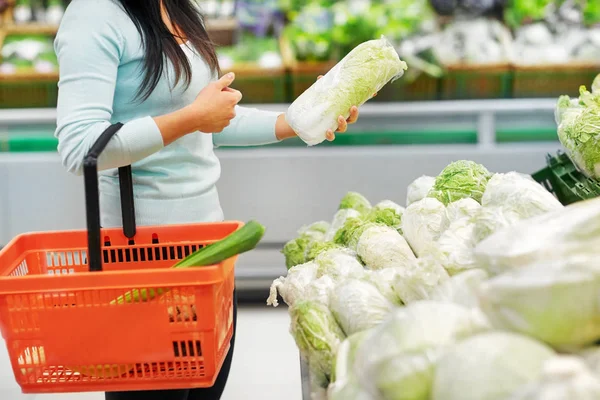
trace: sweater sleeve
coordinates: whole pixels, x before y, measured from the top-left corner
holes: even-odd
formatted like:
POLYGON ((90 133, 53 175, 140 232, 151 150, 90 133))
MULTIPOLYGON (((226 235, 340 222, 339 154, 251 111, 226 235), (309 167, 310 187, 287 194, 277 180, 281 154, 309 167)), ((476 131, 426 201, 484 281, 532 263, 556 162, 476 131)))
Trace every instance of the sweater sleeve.
MULTIPOLYGON (((74 0, 65 14, 55 41, 55 49, 59 63, 59 91, 57 111, 57 127, 55 135, 59 141, 58 150, 64 166, 72 173, 82 174, 83 160, 88 151, 105 129, 110 126, 113 112, 113 101, 118 69, 124 48, 124 39, 110 14, 116 10, 105 10, 114 2, 100 1, 74 0)), ((138 161, 158 151, 164 147, 162 136, 154 120, 149 116, 127 122, 108 144, 98 161, 98 170, 121 167, 138 161)))
POLYGON ((239 107, 236 108, 236 117, 232 120, 230 125, 220 133, 212 135, 215 146, 252 146, 269 144, 278 142, 275 132, 276 121, 280 113, 260 110, 253 108, 239 107))

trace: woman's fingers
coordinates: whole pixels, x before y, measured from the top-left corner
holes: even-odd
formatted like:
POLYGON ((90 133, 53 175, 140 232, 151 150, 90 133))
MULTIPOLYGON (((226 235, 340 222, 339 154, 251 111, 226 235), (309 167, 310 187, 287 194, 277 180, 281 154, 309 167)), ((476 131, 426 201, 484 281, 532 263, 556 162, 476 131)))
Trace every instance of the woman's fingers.
POLYGON ((335 140, 335 135, 332 130, 328 130, 326 133, 326 138, 328 141, 332 141, 335 140))
POLYGON ((352 124, 356 122, 359 116, 359 112, 358 108, 359 107, 353 106, 350 111, 350 115, 347 121, 348 124, 352 124))
POLYGON ((348 127, 348 123, 344 117, 343 116, 339 116, 338 119, 338 127, 337 132, 342 133, 346 132, 348 127))

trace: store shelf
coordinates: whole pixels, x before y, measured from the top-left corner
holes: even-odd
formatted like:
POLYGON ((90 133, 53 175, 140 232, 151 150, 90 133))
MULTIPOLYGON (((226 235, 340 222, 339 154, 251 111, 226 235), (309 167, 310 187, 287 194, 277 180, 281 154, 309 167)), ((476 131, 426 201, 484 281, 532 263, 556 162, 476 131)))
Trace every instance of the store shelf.
MULTIPOLYGON (((360 132, 361 133, 403 132, 417 135, 421 132, 425 135, 431 132, 438 132, 442 135, 460 134, 464 139, 471 132, 475 133, 476 143, 482 146, 491 146, 500 141, 505 142, 506 138, 515 137, 520 132, 533 132, 527 136, 533 138, 538 137, 547 138, 555 129, 554 115, 555 99, 525 99, 518 100, 439 101, 433 102, 393 103, 368 103, 361 107, 361 115, 357 124, 351 127, 349 134, 360 132), (504 133, 504 140, 498 137, 498 133, 504 133)), ((55 123, 56 109, 23 109, 21 110, 0 110, 0 129, 7 129, 25 125, 42 125, 55 123)), ((284 113, 289 106, 285 104, 252 105, 252 107, 284 113)), ((450 141, 442 139, 442 144, 450 141)), ((458 142, 467 143, 467 139, 458 142)))

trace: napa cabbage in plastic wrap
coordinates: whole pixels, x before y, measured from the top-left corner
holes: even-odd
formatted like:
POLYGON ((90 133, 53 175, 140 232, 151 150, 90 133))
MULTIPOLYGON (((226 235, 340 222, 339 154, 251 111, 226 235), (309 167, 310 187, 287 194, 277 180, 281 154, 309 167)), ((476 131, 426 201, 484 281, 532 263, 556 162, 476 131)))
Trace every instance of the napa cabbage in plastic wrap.
POLYGON ((296 265, 299 265, 311 261, 311 249, 316 245, 325 241, 325 237, 326 233, 330 227, 329 223, 321 221, 302 228, 298 232, 299 236, 296 238, 287 242, 284 246, 281 252, 285 257, 286 265, 288 269, 296 265))
POLYGON ((401 267, 394 267, 390 268, 386 268, 378 270, 366 270, 365 275, 361 278, 365 281, 369 282, 375 286, 384 297, 394 305, 401 305, 402 301, 395 290, 393 286, 398 274, 405 269, 401 267))
POLYGON ((482 198, 482 205, 485 207, 498 207, 513 212, 522 219, 525 219, 563 208, 562 204, 549 192, 543 187, 529 176, 515 172, 500 174, 495 174, 488 182, 486 189, 482 198))
POLYGON ((290 309, 291 324, 290 331, 293 336, 303 358, 308 361, 312 373, 317 376, 323 376, 328 382, 332 374, 332 366, 339 346, 346 337, 331 312, 325 305, 312 301, 303 300, 296 303, 290 309))
POLYGON ((539 262, 569 259, 578 255, 592 258, 598 256, 600 247, 600 199, 593 199, 572 204, 559 210, 540 215, 521 222, 497 232, 477 245, 475 249, 475 254, 478 266, 485 269, 493 275, 499 274, 505 271, 524 267, 539 262))
POLYGON ((304 296, 298 300, 309 300, 329 307, 330 303, 331 295, 334 290, 336 286, 336 280, 330 276, 324 275, 314 280, 307 285, 304 290, 304 296))
POLYGON ((484 316, 476 310, 471 310, 452 304, 440 303, 428 301, 420 301, 395 310, 385 322, 372 330, 357 351, 355 363, 355 373, 360 379, 361 386, 368 390, 372 397, 399 400, 429 400, 433 380, 435 363, 448 347, 461 340, 477 333, 487 331, 490 327, 484 316))
POLYGON ((559 139, 574 163, 588 176, 592 178, 600 178, 600 95, 596 95, 589 92, 583 85, 580 90, 580 107, 572 107, 568 97, 564 96, 559 99, 556 114, 563 117, 559 120, 558 133, 559 139))
POLYGON ((401 219, 405 209, 397 204, 389 200, 386 200, 379 203, 372 209, 367 218, 370 222, 380 223, 393 228, 401 232, 401 219))
POLYGON ((449 275, 440 263, 434 257, 418 258, 411 268, 406 268, 398 269, 393 284, 393 289, 404 304, 409 304, 416 301, 429 299, 431 292, 438 286, 449 279, 449 275))
POLYGON ((416 202, 421 200, 426 197, 432 188, 435 182, 435 178, 430 176, 423 175, 412 182, 409 185, 407 189, 407 194, 406 205, 407 207, 416 202))
POLYGON ((368 268, 376 270, 394 267, 400 267, 410 264, 416 257, 406 241, 396 230, 387 226, 382 226, 374 225, 364 230, 357 242, 356 249, 358 255, 368 268))
POLYGON ((453 276, 449 279, 433 289, 429 297, 430 300, 443 302, 447 302, 460 305, 464 307, 475 308, 479 308, 479 299, 478 294, 481 286, 489 277, 486 271, 479 269, 474 269, 465 271, 453 276))
POLYGON ((504 400, 522 386, 535 381, 541 377, 545 362, 555 356, 553 350, 545 345, 527 337, 511 333, 497 332, 491 332, 476 335, 463 341, 456 345, 439 359, 436 366, 432 400, 504 400))
POLYGON ((331 383, 328 389, 328 400, 373 400, 369 393, 362 387, 354 373, 354 363, 357 350, 367 336, 370 331, 362 331, 348 337, 343 341, 338 350, 333 370, 334 372, 331 383))
POLYGON ((388 316, 392 309, 393 304, 386 299, 378 290, 375 286, 365 281, 354 279, 349 279, 338 284, 331 294, 330 301, 330 308, 337 321, 346 335, 350 335, 367 330, 379 324, 388 316))
POLYGON ((475 235, 475 225, 470 219, 462 218, 451 223, 448 228, 444 230, 429 252, 446 270, 451 275, 455 275, 459 273, 476 267, 474 249, 476 244, 475 235))
POLYGON ((433 187, 429 193, 428 197, 436 198, 446 206, 455 201, 465 198, 471 198, 480 202, 488 182, 491 177, 491 173, 482 165, 472 161, 460 160, 450 164, 437 176, 433 187))
POLYGON ((313 260, 318 266, 317 278, 327 275, 337 280, 346 277, 362 277, 365 272, 364 268, 358 259, 355 253, 349 249, 341 247, 335 247, 321 253, 313 260))
POLYGON ((587 400, 595 400, 600 399, 600 380, 591 372, 582 359, 572 356, 557 356, 546 361, 543 367, 541 378, 537 381, 517 390, 517 392, 511 395, 507 400, 564 400, 568 399, 587 400))
POLYGON ((515 212, 499 207, 482 207, 471 220, 474 225, 473 237, 476 244, 482 241, 500 230, 513 226, 521 221, 519 217, 515 212))
POLYGON ((478 211, 481 207, 481 204, 475 200, 471 198, 464 198, 449 204, 446 209, 446 216, 445 221, 447 225, 464 218, 470 219, 476 215, 478 211))
POLYGON ((342 228, 347 220, 351 218, 359 218, 361 215, 361 213, 355 209, 349 208, 338 210, 335 215, 329 229, 324 237, 325 241, 333 241, 338 230, 342 228))
POLYGON ((558 348, 564 349, 577 348, 591 344, 600 339, 600 305, 598 301, 600 290, 600 271, 595 265, 597 258, 577 256, 570 259, 561 258, 554 261, 546 260, 538 264, 518 268, 493 278, 482 285, 480 289, 480 304, 482 309, 496 327, 525 334, 558 348))
POLYGON ((293 306, 297 301, 306 298, 305 291, 307 286, 317 278, 318 265, 312 262, 307 263, 295 266, 290 269, 286 277, 280 277, 274 280, 270 288, 270 294, 267 300, 267 305, 278 306, 278 295, 280 295, 288 306, 293 306))
POLYGON ((358 256, 367 267, 374 270, 395 267, 400 267, 409 263, 416 258, 405 239, 396 230, 385 225, 369 222, 365 222, 359 219, 349 219, 336 236, 336 242, 346 246, 357 253, 358 256))
POLYGON ((404 237, 417 256, 421 257, 425 255, 427 251, 439 237, 445 224, 445 205, 435 198, 425 198, 409 205, 402 216, 402 231, 404 237))
POLYGON ((355 210, 362 214, 368 213, 371 210, 372 206, 368 199, 360 193, 354 192, 349 192, 341 199, 339 206, 338 205, 339 210, 350 209, 355 210))
POLYGON ((400 60, 396 50, 385 38, 365 42, 356 47, 321 79, 317 81, 294 101, 286 113, 286 120, 301 139, 309 145, 315 145, 324 141, 328 130, 336 131, 338 127, 338 116, 348 117, 351 106, 359 106, 363 104, 392 80, 401 76, 407 68, 406 63, 400 60))

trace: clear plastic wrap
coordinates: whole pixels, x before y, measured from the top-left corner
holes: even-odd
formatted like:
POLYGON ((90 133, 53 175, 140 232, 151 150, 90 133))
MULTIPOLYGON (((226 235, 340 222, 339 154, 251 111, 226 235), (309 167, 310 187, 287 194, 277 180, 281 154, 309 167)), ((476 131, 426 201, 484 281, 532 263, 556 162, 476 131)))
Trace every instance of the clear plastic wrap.
POLYGON ((579 348, 591 344, 600 339, 600 306, 597 301, 600 290, 600 275, 593 265, 598 262, 596 257, 577 256, 571 259, 545 260, 538 264, 516 269, 496 277, 482 284, 480 290, 480 305, 495 327, 525 334, 551 345, 556 348, 565 349, 579 348))
POLYGON ((361 385, 375 398, 402 400, 428 400, 430 394, 435 363, 447 348, 460 340, 477 333, 486 331, 490 328, 488 322, 481 312, 464 308, 454 304, 425 301, 420 301, 394 311, 384 323, 373 329, 358 350, 354 367, 355 375, 359 377, 361 385))
POLYGON ((432 188, 435 182, 435 178, 430 176, 424 175, 414 180, 407 188, 407 193, 406 206, 408 207, 413 203, 421 200, 426 197, 432 188))
POLYGON ((436 365, 432 400, 504 400, 515 391, 522 386, 535 381, 541 376, 544 363, 556 355, 552 349, 528 337, 505 332, 491 332, 476 335, 461 342, 443 356, 436 365))
POLYGON ((338 116, 348 117, 351 107, 362 105, 391 80, 401 77, 407 68, 406 63, 401 61, 395 49, 385 38, 364 42, 354 49, 335 66, 321 79, 316 82, 293 102, 286 114, 286 119, 296 134, 308 145, 316 145, 324 141, 328 130, 336 131, 338 127, 338 116))
POLYGON ((407 207, 402 218, 402 228, 403 234, 415 254, 419 257, 425 255, 428 250, 439 237, 445 224, 445 213, 446 209, 443 203, 436 199, 432 198, 423 198, 407 207))
POLYGON ((600 254, 600 199, 593 199, 573 204, 556 211, 551 212, 523 221, 497 232, 477 245, 475 251, 477 265, 495 275, 511 269, 520 268, 542 261, 565 260, 577 255, 582 255, 592 259, 600 254))
POLYGON ((520 218, 525 219, 563 208, 562 204, 547 190, 531 178, 531 176, 515 172, 494 174, 488 183, 482 199, 482 205, 485 207, 498 207, 516 213, 520 218))
POLYGON ((558 356, 547 361, 544 365, 541 379, 534 383, 529 384, 519 390, 506 400, 513 400, 596 400, 600 399, 600 380, 591 372, 582 359, 572 356, 558 356))
POLYGON ((375 286, 368 282, 354 279, 349 279, 338 284, 331 294, 330 301, 330 308, 337 321, 347 336, 367 330, 381 323, 388 315, 392 311, 393 306, 378 290, 375 286))

